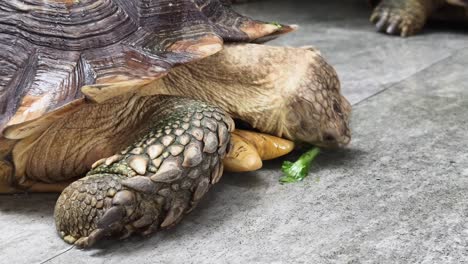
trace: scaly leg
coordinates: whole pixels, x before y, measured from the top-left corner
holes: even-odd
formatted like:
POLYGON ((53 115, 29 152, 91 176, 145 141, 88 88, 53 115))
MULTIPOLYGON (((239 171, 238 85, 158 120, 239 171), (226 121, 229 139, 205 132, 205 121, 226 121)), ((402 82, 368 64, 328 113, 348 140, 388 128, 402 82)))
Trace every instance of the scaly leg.
POLYGON ((14 188, 13 183, 14 172, 13 165, 6 158, 11 151, 14 146, 15 142, 14 140, 10 140, 5 138, 0 135, 0 194, 8 194, 18 192, 17 188, 14 188))
POLYGON ((50 183, 32 182, 28 184, 28 188, 22 191, 25 191, 35 193, 61 193, 67 186, 71 184, 71 182, 50 183))
POLYGON ((106 159, 97 161, 87 176, 73 183, 63 191, 56 204, 55 215, 57 230, 63 239, 80 247, 92 246, 98 239, 111 234, 126 237, 133 233, 150 234, 158 229, 171 227, 181 220, 185 214, 192 210, 212 185, 218 182, 223 172, 222 159, 225 155, 230 137, 230 133, 234 128, 234 122, 220 109, 198 101, 169 96, 161 96, 154 102, 158 104, 157 111, 147 120, 155 125, 132 145, 119 153, 106 159))
POLYGON ((370 19, 372 23, 374 23, 379 31, 389 34, 396 34, 405 37, 416 34, 418 32, 423 28, 428 18, 433 12, 444 4, 446 0, 382 0, 375 8, 370 19))
POLYGON ((44 183, 28 180, 21 181, 17 181, 14 177, 14 172, 13 165, 9 162, 5 160, 0 160, 0 194, 9 194, 26 192, 45 193, 59 193, 63 191, 71 182, 54 183, 44 183))
POLYGON ((12 186, 13 168, 13 167, 10 162, 9 162, 5 160, 0 160, 0 194, 7 194, 14 193, 18 192, 18 190, 12 186))

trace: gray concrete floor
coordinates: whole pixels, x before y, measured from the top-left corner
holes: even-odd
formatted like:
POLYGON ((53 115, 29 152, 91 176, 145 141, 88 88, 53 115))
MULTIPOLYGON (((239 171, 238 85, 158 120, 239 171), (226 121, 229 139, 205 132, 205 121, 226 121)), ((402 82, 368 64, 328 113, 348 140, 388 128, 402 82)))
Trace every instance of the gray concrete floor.
MULTIPOLYGON (((56 236, 52 213, 57 195, 26 194, 0 197, 0 263, 369 263, 468 263, 468 124, 468 33, 439 27, 426 30, 420 36, 404 39, 376 34, 367 20, 370 12, 364 0, 302 2, 296 1, 265 1, 237 6, 239 10, 261 19, 302 25, 301 30, 272 42, 276 44, 296 46, 315 45, 336 68, 341 78, 344 92, 354 105, 352 124, 354 139, 349 149, 324 153, 317 159, 309 177, 301 183, 286 185, 278 184, 280 161, 270 162, 260 172, 243 174, 227 174, 209 194, 201 205, 174 229, 161 232, 149 238, 133 237, 125 241, 100 243, 97 248, 84 251, 71 247, 56 236)), ((296 159, 297 152, 286 159, 296 159)))

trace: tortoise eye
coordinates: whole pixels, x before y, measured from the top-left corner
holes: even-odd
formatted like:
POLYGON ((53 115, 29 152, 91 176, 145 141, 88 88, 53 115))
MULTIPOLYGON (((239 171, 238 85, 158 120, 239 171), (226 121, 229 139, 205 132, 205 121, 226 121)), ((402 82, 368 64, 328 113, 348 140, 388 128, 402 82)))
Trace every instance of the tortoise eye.
POLYGON ((343 115, 341 108, 337 100, 335 99, 333 102, 333 108, 336 113, 341 116, 343 115))

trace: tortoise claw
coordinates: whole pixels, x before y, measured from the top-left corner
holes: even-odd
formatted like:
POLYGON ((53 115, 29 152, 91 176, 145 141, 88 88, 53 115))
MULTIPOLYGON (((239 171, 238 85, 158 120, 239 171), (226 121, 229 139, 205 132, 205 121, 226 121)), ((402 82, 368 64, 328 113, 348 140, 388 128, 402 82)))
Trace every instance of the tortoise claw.
POLYGON ((95 229, 89 236, 85 237, 82 237, 75 241, 74 244, 76 246, 79 248, 87 248, 92 246, 98 241, 105 236, 106 233, 105 230, 101 229, 95 229))
POLYGON ((233 133, 231 136, 230 150, 227 154, 223 161, 225 167, 227 171, 236 172, 242 172, 253 171, 257 170, 261 168, 263 164, 259 154, 257 150, 254 146, 238 135, 233 133))
POLYGON ((388 13, 383 14, 385 15, 380 16, 380 18, 376 24, 376 27, 379 32, 385 31, 384 30, 386 26, 387 22, 388 13))
POLYGON ((111 225, 117 224, 123 220, 125 216, 125 210, 120 206, 115 206, 106 211, 100 220, 98 221, 97 226, 100 229, 109 229, 113 226, 111 225))
POLYGON ((271 160, 285 155, 291 152, 294 148, 294 142, 281 138, 262 133, 243 130, 235 130, 231 136, 230 150, 227 154, 223 162, 227 171, 236 172, 254 171, 260 169, 263 165, 262 160, 271 160))
POLYGON ((393 35, 398 33, 399 31, 399 29, 400 19, 399 19, 395 21, 390 24, 387 28, 386 32, 389 34, 393 35))
POLYGON ((252 131, 242 130, 236 130, 232 133, 238 136, 247 142, 253 145, 257 151, 259 155, 262 160, 269 160, 277 158, 285 155, 291 152, 294 148, 294 142, 278 137, 267 134, 252 131))

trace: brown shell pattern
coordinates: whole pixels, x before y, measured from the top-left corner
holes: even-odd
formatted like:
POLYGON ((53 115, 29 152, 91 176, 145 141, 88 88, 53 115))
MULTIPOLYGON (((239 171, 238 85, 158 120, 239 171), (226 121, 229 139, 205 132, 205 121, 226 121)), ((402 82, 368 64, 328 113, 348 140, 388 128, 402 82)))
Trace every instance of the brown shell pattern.
POLYGON ((9 138, 21 138, 29 134, 24 131, 7 134, 6 128, 17 127, 27 123, 37 127, 44 126, 41 118, 59 118, 87 101, 81 90, 82 86, 95 86, 99 89, 118 84, 128 83, 134 86, 141 86, 164 75, 175 65, 185 63, 211 55, 221 50, 224 41, 260 41, 292 30, 287 26, 279 26, 253 20, 235 13, 229 6, 219 0, 20 0, 0 1, 0 133, 9 138), (42 121, 34 123, 40 116, 42 121))

